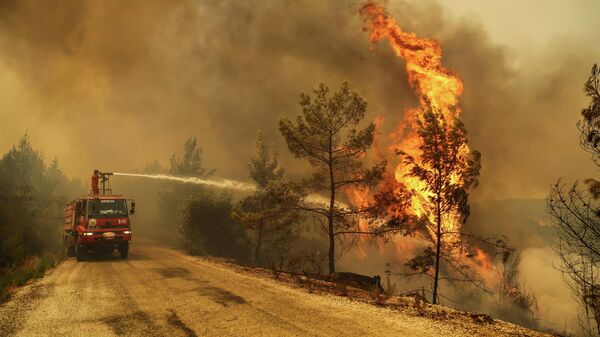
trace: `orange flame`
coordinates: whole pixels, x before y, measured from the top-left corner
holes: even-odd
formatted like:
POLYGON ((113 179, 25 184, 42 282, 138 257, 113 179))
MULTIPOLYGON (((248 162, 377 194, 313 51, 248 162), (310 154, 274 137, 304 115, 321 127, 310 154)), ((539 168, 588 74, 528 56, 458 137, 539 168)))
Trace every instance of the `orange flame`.
MULTIPOLYGON (((419 148, 422 144, 422 140, 418 135, 415 127, 418 120, 429 105, 440 112, 444 119, 449 122, 460 115, 461 111, 458 106, 459 98, 463 91, 463 82, 457 74, 445 68, 441 63, 442 49, 440 44, 437 40, 418 37, 415 33, 402 31, 394 19, 389 17, 384 8, 370 0, 359 10, 364 19, 364 29, 370 32, 370 40, 373 44, 380 40, 387 39, 395 54, 405 60, 409 84, 419 97, 421 107, 405 110, 404 118, 393 135, 395 141, 394 148, 402 150, 417 159, 419 158, 419 148)), ((431 192, 427 191, 425 184, 417 178, 408 176, 409 167, 399 163, 394 172, 394 177, 398 183, 402 184, 414 192, 409 212, 419 217, 428 214, 430 221, 435 222, 434 216, 426 209, 431 192)), ((460 228, 460 214, 447 214, 442 220, 444 232, 458 232, 460 228)), ((447 236, 445 242, 458 240, 457 236, 447 236)), ((461 152, 468 154, 469 150, 466 144, 461 152)), ((431 230, 430 235, 436 234, 431 230)), ((452 179, 458 179, 457 175, 452 179)))
POLYGON ((481 249, 477 247, 475 248, 474 249, 474 260, 478 263, 479 263, 481 267, 485 270, 490 270, 492 267, 492 263, 490 260, 488 255, 481 249))
MULTIPOLYGON (((386 39, 396 55, 404 60, 409 84, 419 98, 420 106, 406 110, 401 121, 390 136, 393 142, 390 150, 400 149, 419 161, 422 141, 417 132, 417 123, 427 109, 432 108, 440 112, 442 118, 449 123, 460 117, 459 98, 463 91, 463 83, 458 74, 447 69, 441 64, 442 50, 440 43, 436 40, 418 37, 415 33, 403 32, 394 19, 389 17, 384 8, 374 1, 370 0, 359 10, 364 20, 364 30, 370 32, 369 38, 372 43, 386 39)), ((414 177, 409 176, 409 167, 400 163, 395 168, 392 176, 385 178, 380 187, 384 190, 400 191, 406 189, 413 191, 408 210, 391 208, 391 214, 400 214, 407 211, 418 217, 427 215, 432 223, 435 223, 435 215, 427 209, 432 194, 427 189, 425 183, 414 177)), ((493 271, 496 269, 488 254, 478 247, 471 247, 472 253, 462 249, 460 245, 451 245, 460 241, 459 235, 448 235, 443 237, 443 243, 448 244, 454 254, 484 277, 487 284, 495 282, 493 271)), ((369 189, 349 189, 346 194, 355 206, 364 207, 369 204, 371 196, 369 189)), ((460 232, 461 215, 457 212, 444 215, 442 222, 442 232, 460 232)), ((412 242, 404 238, 395 238, 394 243, 398 257, 414 249, 412 242)), ((375 121, 377 131, 374 143, 377 157, 381 159, 386 158, 379 147, 380 128, 383 120, 380 116, 375 121)), ((359 240, 359 258, 366 259, 366 251, 359 240)), ((369 225, 367 221, 359 220, 359 230, 367 231, 369 225)), ((470 151, 466 143, 461 149, 461 153, 465 159, 470 151)), ((455 183, 460 178, 456 174, 450 177, 455 183)), ((435 232, 431 229, 429 233, 434 238, 435 232)))
POLYGON ((475 270, 477 274, 481 276, 487 285, 496 286, 499 282, 497 269, 495 265, 491 259, 488 253, 477 247, 473 247, 473 261, 466 260, 468 265, 475 270))

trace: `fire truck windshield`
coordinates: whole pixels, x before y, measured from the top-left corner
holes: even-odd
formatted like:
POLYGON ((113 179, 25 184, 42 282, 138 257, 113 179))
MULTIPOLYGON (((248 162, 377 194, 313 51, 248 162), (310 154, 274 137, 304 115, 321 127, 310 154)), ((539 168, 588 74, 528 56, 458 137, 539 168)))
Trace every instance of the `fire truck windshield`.
POLYGON ((91 218, 104 218, 123 217, 127 217, 127 207, 126 203, 124 199, 91 199, 88 203, 88 216, 91 218))

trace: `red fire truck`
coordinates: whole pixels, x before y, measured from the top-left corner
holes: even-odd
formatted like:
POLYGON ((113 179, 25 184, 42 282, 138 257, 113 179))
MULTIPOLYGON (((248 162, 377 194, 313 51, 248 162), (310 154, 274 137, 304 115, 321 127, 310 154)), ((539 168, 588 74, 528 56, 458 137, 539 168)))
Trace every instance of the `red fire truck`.
POLYGON ((121 258, 128 258, 129 242, 132 238, 131 225, 129 215, 135 213, 135 201, 126 199, 121 195, 112 194, 109 178, 113 173, 105 173, 95 170, 92 179, 92 191, 86 197, 74 200, 67 205, 64 212, 65 222, 64 221, 63 242, 67 256, 76 257, 79 262, 90 253, 99 253, 112 254, 115 249, 119 251, 121 258))

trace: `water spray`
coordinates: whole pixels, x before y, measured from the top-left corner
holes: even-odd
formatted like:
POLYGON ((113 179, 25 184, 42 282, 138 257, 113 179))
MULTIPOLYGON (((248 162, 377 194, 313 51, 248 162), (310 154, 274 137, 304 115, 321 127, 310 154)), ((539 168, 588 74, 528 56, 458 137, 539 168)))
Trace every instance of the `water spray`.
MULTIPOLYGON (((218 188, 231 189, 239 191, 247 191, 252 192, 258 190, 253 184, 227 179, 209 179, 194 177, 183 177, 161 174, 153 174, 131 173, 113 172, 112 175, 117 176, 123 176, 147 178, 151 179, 172 181, 200 185, 204 185, 218 188)), ((317 194, 313 194, 308 196, 306 200, 310 203, 315 204, 329 204, 329 199, 317 194)), ((346 204, 336 201, 336 205, 341 208, 349 208, 346 204)))
POLYGON ((121 176, 140 177, 161 180, 166 180, 201 185, 205 185, 220 188, 231 189, 241 191, 256 191, 256 187, 248 183, 241 182, 227 179, 207 179, 195 177, 180 177, 162 174, 148 174, 128 173, 114 172, 113 175, 117 176, 121 176))

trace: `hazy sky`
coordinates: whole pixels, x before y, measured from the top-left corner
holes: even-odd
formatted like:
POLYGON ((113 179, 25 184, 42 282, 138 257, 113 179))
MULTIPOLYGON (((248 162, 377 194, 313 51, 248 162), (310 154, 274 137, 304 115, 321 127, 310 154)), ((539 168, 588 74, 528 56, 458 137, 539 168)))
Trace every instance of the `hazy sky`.
MULTIPOLYGON (((139 168, 156 159, 166 166, 171 155, 180 149, 187 136, 196 136, 204 149, 207 165, 221 177, 247 179, 245 169, 257 131, 262 128, 268 141, 275 143, 290 174, 300 176, 303 167, 291 158, 277 130, 277 116, 298 114, 298 94, 324 82, 335 88, 345 79, 369 101, 369 118, 379 115, 386 117, 382 133, 391 132, 405 109, 417 104, 408 86, 402 63, 383 42, 372 49, 357 14, 360 1, 281 1, 127 1, 51 1, 13 0, 0 2, 0 152, 6 151, 26 131, 48 160, 56 156, 67 174, 85 179, 93 169, 124 171, 139 168)), ((581 89, 592 63, 599 60, 600 28, 592 15, 600 11, 600 1, 513 1, 444 0, 438 1, 389 1, 390 10, 403 28, 443 41, 445 65, 459 72, 465 83, 465 92, 461 100, 472 146, 483 153, 482 183, 476 198, 543 197, 549 184, 562 175, 571 180, 595 174, 587 155, 578 148, 575 123, 586 100, 581 89)))
POLYGON ((576 0, 572 1, 558 0, 457 0, 441 0, 440 4, 450 13, 458 18, 467 18, 479 22, 490 35, 494 41, 513 47, 524 48, 532 47, 539 48, 558 38, 582 38, 597 45, 600 41, 600 20, 598 16, 600 9, 600 1, 592 0, 576 0))

